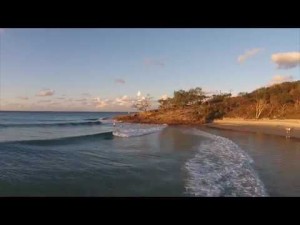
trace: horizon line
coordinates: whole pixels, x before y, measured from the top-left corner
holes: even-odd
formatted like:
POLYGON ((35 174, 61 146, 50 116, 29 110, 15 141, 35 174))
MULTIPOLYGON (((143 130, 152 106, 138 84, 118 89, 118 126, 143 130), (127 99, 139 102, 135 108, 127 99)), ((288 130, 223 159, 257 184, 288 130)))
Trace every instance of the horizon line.
POLYGON ((117 113, 121 112, 119 113, 136 112, 134 111, 58 111, 42 110, 0 110, 0 114, 2 112, 80 112, 78 113, 82 112, 86 112, 103 113, 101 112, 110 113, 117 113))

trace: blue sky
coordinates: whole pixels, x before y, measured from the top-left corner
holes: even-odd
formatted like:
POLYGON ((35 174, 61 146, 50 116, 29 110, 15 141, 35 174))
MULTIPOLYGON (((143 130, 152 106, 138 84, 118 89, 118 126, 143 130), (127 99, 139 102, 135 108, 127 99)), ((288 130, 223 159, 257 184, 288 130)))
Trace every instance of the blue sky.
POLYGON ((131 101, 135 99, 139 90, 142 95, 150 94, 155 100, 165 96, 172 96, 174 90, 187 89, 198 86, 207 91, 220 91, 237 93, 241 91, 251 91, 259 87, 288 80, 300 80, 300 56, 298 56, 300 49, 300 29, 0 29, 1 46, 0 50, 1 58, 1 110, 65 110, 100 111, 126 111, 130 110, 131 101))

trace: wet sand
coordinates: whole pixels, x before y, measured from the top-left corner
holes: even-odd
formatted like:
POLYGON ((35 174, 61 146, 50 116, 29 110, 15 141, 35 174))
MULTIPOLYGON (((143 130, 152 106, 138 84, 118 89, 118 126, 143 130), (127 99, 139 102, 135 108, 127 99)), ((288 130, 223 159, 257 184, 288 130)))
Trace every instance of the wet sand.
POLYGON ((293 138, 300 138, 300 120, 253 120, 231 119, 224 119, 222 120, 216 120, 212 123, 208 124, 205 125, 212 128, 214 128, 232 130, 238 131, 249 132, 268 134, 282 136, 286 137, 285 136, 287 135, 286 128, 291 128, 290 137, 293 138))

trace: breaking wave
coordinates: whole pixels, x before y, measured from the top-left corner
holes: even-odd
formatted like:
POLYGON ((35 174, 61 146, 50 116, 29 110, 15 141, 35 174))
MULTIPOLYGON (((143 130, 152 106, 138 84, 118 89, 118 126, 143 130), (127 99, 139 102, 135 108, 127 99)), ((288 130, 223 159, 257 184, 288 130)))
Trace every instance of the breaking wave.
POLYGON ((267 196, 267 193, 262 182, 261 181, 252 166, 253 160, 237 145, 229 139, 211 134, 203 131, 194 129, 195 130, 190 131, 192 134, 201 136, 205 138, 198 148, 196 155, 185 163, 185 170, 187 171, 188 177, 185 187, 187 194, 197 196, 205 196, 209 197, 224 196, 242 196, 244 197, 267 196))
POLYGON ((98 125, 102 124, 101 121, 96 120, 98 121, 80 122, 75 122, 57 123, 39 123, 25 124, 27 123, 21 124, 13 124, 15 123, 7 124, 0 124, 0 128, 17 127, 53 127, 70 126, 89 126, 98 125))
POLYGON ((72 145, 72 144, 81 142, 86 141, 92 141, 90 140, 96 141, 108 139, 112 139, 113 137, 112 132, 103 132, 101 133, 91 134, 76 136, 67 137, 50 139, 46 139, 28 140, 14 141, 2 142, 1 141, 0 146, 14 144, 42 146, 64 145, 72 145))
POLYGON ((132 124, 123 124, 119 126, 118 126, 113 133, 114 136, 123 137, 132 137, 145 135, 153 133, 158 132, 164 129, 168 125, 144 125, 138 124, 140 125, 132 124))

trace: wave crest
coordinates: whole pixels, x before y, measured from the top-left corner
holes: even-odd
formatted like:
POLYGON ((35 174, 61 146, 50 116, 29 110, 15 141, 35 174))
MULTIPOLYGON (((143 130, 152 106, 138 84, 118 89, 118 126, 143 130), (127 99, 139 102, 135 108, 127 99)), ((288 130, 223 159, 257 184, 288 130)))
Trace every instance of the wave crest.
POLYGON ((88 122, 75 122, 57 123, 39 123, 33 124, 35 123, 29 124, 0 124, 0 128, 17 127, 53 127, 70 126, 88 126, 99 125, 103 123, 100 121, 90 121, 88 122))
POLYGON ((29 140, 13 141, 5 142, 1 142, 0 145, 15 144, 30 145, 41 146, 45 146, 64 145, 73 145, 74 143, 78 143, 84 141, 89 141, 91 140, 96 141, 108 139, 112 139, 113 137, 112 132, 103 132, 101 133, 91 134, 76 136, 58 138, 50 139, 41 139, 29 140))
POLYGON ((113 133, 114 136, 123 137, 132 137, 145 135, 153 133, 158 132, 164 129, 167 125, 144 125, 144 127, 136 127, 132 124, 128 125, 123 125, 117 128, 116 129, 113 133))

